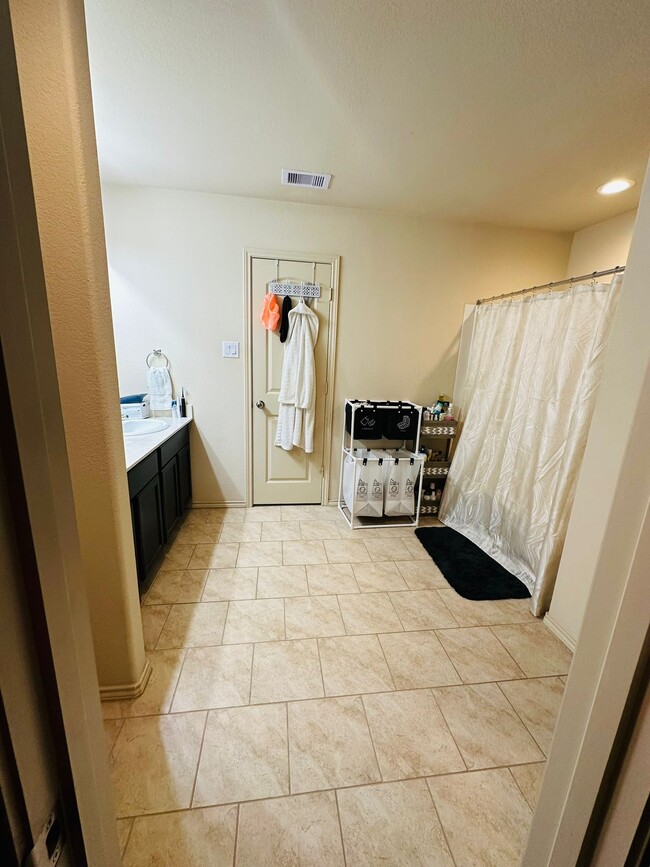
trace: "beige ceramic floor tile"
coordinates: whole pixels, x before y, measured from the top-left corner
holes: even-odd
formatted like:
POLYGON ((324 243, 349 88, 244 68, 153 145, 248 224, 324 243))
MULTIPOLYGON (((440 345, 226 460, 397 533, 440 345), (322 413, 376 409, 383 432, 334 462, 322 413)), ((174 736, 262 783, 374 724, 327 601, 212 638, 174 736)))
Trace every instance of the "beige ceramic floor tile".
POLYGON ((465 770, 465 765, 442 714, 430 690, 413 690, 362 696, 374 745, 383 780, 396 780, 465 770))
POLYGON ((404 579, 411 590, 445 589, 450 586, 438 568, 431 560, 427 561, 412 560, 410 561, 398 561, 397 566, 404 579))
POLYGON ((328 596, 306 597, 285 598, 285 616, 286 634, 288 639, 311 638, 345 635, 345 629, 336 596, 328 596))
POLYGON ((332 791, 307 794, 242 804, 240 810, 237 852, 237 867, 288 867, 292 865, 304 865, 308 867, 343 867, 344 862, 335 795, 332 791))
POLYGON ((328 562, 331 563, 349 564, 356 563, 371 562, 367 549, 363 541, 347 540, 325 540, 324 544, 328 562))
POLYGON ((256 566, 246 568, 233 568, 213 569, 209 570, 202 597, 202 602, 215 601, 223 601, 245 599, 254 599, 256 594, 258 570, 256 566))
POLYGON ((147 594, 144 605, 168 604, 200 601, 203 590, 208 574, 208 570, 196 570, 174 571, 160 570, 157 575, 147 594))
POLYGON ((125 720, 110 757, 116 813, 118 817, 140 815, 189 808, 206 716, 204 712, 134 718, 125 720))
POLYGON ((398 592, 389 594, 391 601, 405 630, 431 629, 457 626, 455 620, 436 592, 431 590, 415 591, 398 592))
MULTIPOLYGON (((195 548, 194 544, 178 544, 174 543, 170 549, 166 552, 161 565, 161 569, 168 570, 184 570, 188 568, 191 559, 195 548)), ((191 567, 194 568, 203 568, 201 567, 191 567)))
POLYGON ((304 565, 291 565, 287 566, 259 567, 257 590, 257 598, 273 598, 289 596, 298 596, 307 595, 308 591, 305 567, 304 565))
POLYGON ((419 540, 416 537, 412 539, 405 539, 404 543, 407 549, 413 558, 417 560, 432 562, 430 556, 419 540))
POLYGON ((145 650, 153 650, 160 636, 171 610, 171 605, 149 605, 141 607, 141 615, 145 650))
POLYGON ((338 598, 347 634, 362 634, 401 631, 402 625, 388 595, 384 593, 364 593, 355 595, 343 595, 338 598))
POLYGON ((530 607, 530 598, 525 599, 515 599, 499 600, 495 601, 495 605, 501 610, 504 616, 501 622, 504 624, 510 623, 527 622, 536 623, 540 621, 532 614, 530 607))
POLYGON ((251 704, 286 701, 322 697, 324 693, 317 643, 315 639, 308 640, 282 641, 255 644, 251 690, 251 704))
POLYGON ((224 602, 203 602, 199 603, 173 605, 157 644, 157 649, 163 649, 187 647, 217 645, 221 643, 228 604, 224 602))
POLYGON ((362 592, 393 591, 407 590, 408 588, 394 562, 374 562, 363 564, 356 564, 353 569, 359 588, 362 592))
POLYGON ((290 506, 282 506, 281 511, 282 521, 296 521, 300 522, 307 521, 321 520, 323 517, 321 509, 323 507, 306 505, 294 505, 290 506))
POLYGON ((455 589, 437 590, 439 596, 450 611, 458 625, 462 627, 485 626, 507 622, 507 615, 492 601, 478 601, 466 599, 456 593, 455 589))
POLYGON ((524 674, 511 657, 487 627, 469 627, 439 631, 437 635, 464 683, 487 682, 524 677, 524 674))
POLYGON ((194 867, 231 867, 234 855, 237 820, 237 805, 214 807, 136 818, 124 861, 124 867, 194 867))
POLYGON ((296 541, 301 539, 300 523, 296 521, 295 522, 283 521, 276 521, 272 522, 266 522, 262 523, 261 541, 296 541))
POLYGON ((245 522, 280 522, 282 519, 282 507, 278 506, 256 506, 245 509, 245 522))
POLYGON ((518 867, 524 851, 532 814, 507 769, 502 769, 430 778, 428 784, 457 867, 518 867))
POLYGON ((361 697, 330 698, 288 704, 289 720, 289 745, 292 792, 301 792, 374 782, 378 782, 380 777, 361 699, 361 697))
POLYGON ((221 543, 259 542, 261 539, 261 523, 228 523, 223 525, 219 541, 221 543))
POLYGON ((175 694, 172 707, 172 712, 210 709, 243 705, 247 705, 249 700, 253 646, 244 644, 227 646, 192 648, 187 650, 184 663, 175 694))
POLYGON ((184 650, 158 650, 147 653, 147 657, 151 665, 151 673, 143 693, 135 699, 114 702, 120 709, 120 715, 124 717, 163 714, 169 711, 183 662, 184 656, 184 650))
POLYGON ((122 819, 117 819, 116 822, 120 849, 120 853, 123 855, 135 820, 131 818, 124 818, 122 819))
POLYGON ((414 529, 408 525, 403 527, 396 527, 378 528, 376 529, 377 537, 381 539, 402 538, 406 538, 410 539, 414 538, 414 529))
POLYGON ((110 754, 123 724, 123 719, 103 719, 106 738, 108 754, 110 754))
POLYGON ((330 564, 326 565, 307 565, 307 574, 309 592, 313 595, 325 595, 351 593, 358 593, 359 589, 352 570, 352 566, 347 564, 330 564))
POLYGON ((535 763, 531 764, 512 766, 510 770, 523 795, 531 810, 535 810, 545 768, 545 763, 535 763))
POLYGON ((538 744, 547 755, 550 747, 565 686, 558 676, 553 678, 530 679, 519 681, 511 681, 499 684, 503 692, 538 744))
POLYGON ((419 867, 455 867, 424 779, 338 790, 337 795, 347 863, 348 867, 371 867, 375 865, 411 865, 419 867))
POLYGON ((433 692, 469 770, 542 761, 545 757, 521 721, 502 694, 496 683, 435 688, 433 692))
POLYGON ((245 509, 236 507, 224 507, 220 508, 209 508, 202 511, 206 511, 205 523, 239 523, 244 521, 245 515, 245 509))
POLYGON ((299 540, 301 541, 283 542, 283 563, 286 565, 306 565, 327 564, 327 559, 323 542, 319 540, 299 540))
POLYGON ((194 552, 189 564, 189 568, 194 569, 203 569, 235 567, 239 548, 238 543, 232 543, 226 544, 218 543, 213 545, 196 545, 194 552))
POLYGON ((282 640, 285 638, 284 617, 284 601, 280 599, 267 599, 263 600, 230 601, 223 639, 224 644, 282 640))
POLYGON ((305 540, 333 540, 340 539, 340 530, 338 522, 330 521, 300 521, 301 538, 305 540))
POLYGON ((206 512, 210 510, 191 507, 186 513, 183 519, 183 526, 186 526, 205 523, 207 517, 206 512))
POLYGON ((377 538, 364 542, 370 558, 373 562, 390 561, 407 561, 412 559, 411 555, 406 545, 404 540, 400 538, 386 539, 377 538))
POLYGON ((179 545, 186 544, 192 545, 197 544, 209 544, 213 545, 219 541, 221 530, 221 525, 209 525, 197 523, 190 523, 181 527, 175 540, 179 545))
POLYGON ((412 689, 460 684, 461 680, 434 632, 430 631, 415 631, 401 633, 381 634, 379 639, 389 666, 396 689, 412 689))
POLYGON ((319 639, 319 648, 326 695, 348 695, 389 690, 395 688, 377 636, 371 635, 319 639))
POLYGON ((570 651, 558 640, 542 622, 534 623, 492 627, 493 632, 514 658, 529 678, 555 675, 564 675, 568 673, 572 658, 570 651))
POLYGON ((287 713, 285 704, 277 704, 209 711, 193 801, 193 807, 272 797, 289 793, 289 782, 287 740, 287 713))
POLYGON ((241 567, 282 565, 282 542, 275 541, 273 542, 257 542, 241 543, 239 549, 239 553, 236 566, 241 567))

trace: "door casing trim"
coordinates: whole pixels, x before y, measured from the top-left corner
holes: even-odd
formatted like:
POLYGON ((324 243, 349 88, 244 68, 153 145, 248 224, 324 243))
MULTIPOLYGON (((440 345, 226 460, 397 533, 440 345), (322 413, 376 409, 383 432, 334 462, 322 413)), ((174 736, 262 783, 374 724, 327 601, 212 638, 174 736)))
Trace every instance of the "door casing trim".
POLYGON ((334 386, 336 355, 340 260, 340 256, 320 253, 249 248, 244 248, 244 312, 245 322, 243 346, 245 369, 245 422, 247 434, 246 463, 246 506, 253 506, 253 454, 252 381, 253 371, 251 355, 253 322, 252 293, 252 261, 257 258, 305 263, 330 264, 332 276, 327 356, 327 379, 328 389, 325 399, 324 429, 323 436, 323 472, 321 480, 321 505, 327 505, 329 501, 329 491, 332 439, 334 386))

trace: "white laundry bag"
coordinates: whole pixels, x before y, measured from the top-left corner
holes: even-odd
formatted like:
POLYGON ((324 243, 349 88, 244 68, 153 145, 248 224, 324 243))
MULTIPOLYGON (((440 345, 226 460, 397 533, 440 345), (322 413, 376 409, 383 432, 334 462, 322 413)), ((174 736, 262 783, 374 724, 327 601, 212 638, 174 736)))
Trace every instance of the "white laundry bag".
POLYGON ((382 469, 383 458, 381 461, 368 450, 359 451, 355 450, 353 454, 347 455, 344 462, 343 485, 343 495, 346 506, 355 517, 381 517, 383 508, 384 492, 382 469))
POLYGON ((384 514, 390 516, 405 515, 412 516, 416 510, 417 482, 423 459, 421 455, 403 450, 391 451, 385 464, 384 491, 384 514))

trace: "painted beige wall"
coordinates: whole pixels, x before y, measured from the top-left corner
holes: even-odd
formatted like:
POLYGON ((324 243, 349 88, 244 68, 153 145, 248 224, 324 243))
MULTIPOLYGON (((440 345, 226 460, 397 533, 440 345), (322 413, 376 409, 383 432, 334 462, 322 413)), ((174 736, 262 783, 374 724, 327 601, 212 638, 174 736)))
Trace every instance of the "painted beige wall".
POLYGON ((598 223, 575 233, 573 238, 566 277, 590 273, 596 270, 603 270, 626 263, 632 238, 637 211, 634 209, 618 216, 598 223))
POLYGON ((108 186, 103 189, 110 279, 120 388, 123 394, 145 388, 145 355, 154 347, 163 349, 171 359, 174 383, 186 387, 195 407, 192 448, 195 503, 243 503, 246 497, 244 395, 244 360, 221 359, 221 340, 244 340, 243 248, 316 251, 341 256, 340 294, 331 497, 337 496, 340 411, 344 397, 404 398, 425 402, 453 389, 459 333, 465 304, 479 297, 557 278, 566 271, 571 236, 564 234, 473 225, 452 225, 413 216, 157 189, 108 186))
POLYGON ((116 398, 117 382, 105 249, 82 0, 53 3, 42 0, 26 0, 10 3, 41 247, 84 573, 88 591, 99 684, 102 689, 140 685, 149 667, 144 653, 121 427, 116 398))
MULTIPOLYGON (((598 454, 594 454, 591 433, 584 459, 552 601, 547 618, 548 624, 571 648, 575 647, 581 626, 599 551, 598 546, 590 541, 600 537, 605 527, 625 441, 625 426, 630 420, 622 417, 620 407, 601 407, 596 412, 607 413, 611 420, 610 443, 598 454)), ((587 228, 575 234, 572 244, 567 276, 578 275, 626 263, 635 226, 636 210, 587 228)), ((620 387, 625 390, 626 386, 623 382, 620 387)), ((627 289, 624 282, 622 293, 627 289)))

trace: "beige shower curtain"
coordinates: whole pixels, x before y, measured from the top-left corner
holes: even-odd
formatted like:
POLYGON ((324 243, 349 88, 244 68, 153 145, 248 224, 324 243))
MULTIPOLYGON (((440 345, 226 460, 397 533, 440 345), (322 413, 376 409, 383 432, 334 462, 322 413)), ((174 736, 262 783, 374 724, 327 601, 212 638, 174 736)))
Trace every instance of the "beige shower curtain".
POLYGON ((481 305, 477 309, 464 397, 457 396, 465 410, 465 421, 445 489, 439 517, 446 524, 466 536, 523 581, 532 593, 531 610, 540 617, 549 607, 592 415, 607 341, 622 279, 619 275, 610 284, 586 283, 567 289, 481 305))

